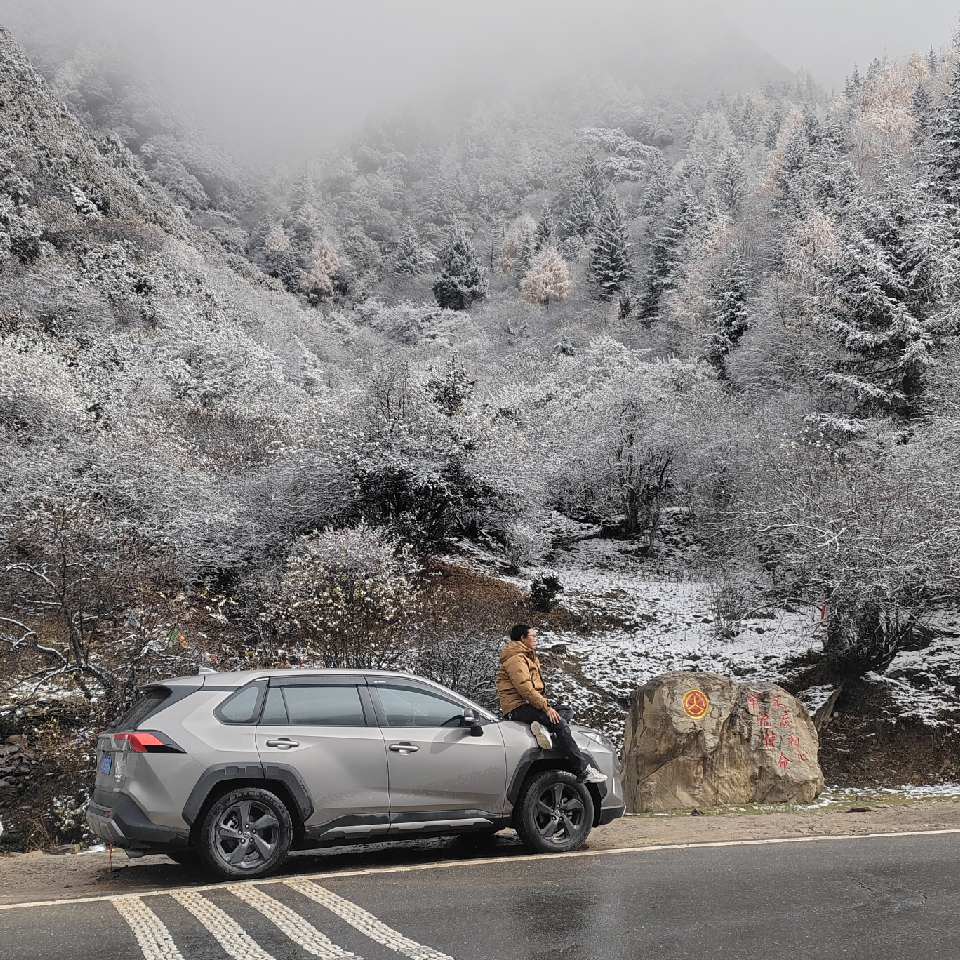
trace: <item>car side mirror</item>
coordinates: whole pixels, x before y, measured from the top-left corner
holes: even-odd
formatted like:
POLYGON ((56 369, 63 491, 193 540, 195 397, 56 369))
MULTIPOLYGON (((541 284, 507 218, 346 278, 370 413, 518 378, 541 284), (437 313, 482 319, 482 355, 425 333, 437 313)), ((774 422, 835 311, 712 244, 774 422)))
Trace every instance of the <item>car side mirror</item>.
POLYGON ((481 720, 477 717, 472 708, 466 708, 463 712, 461 719, 461 726, 469 728, 470 736, 478 737, 483 735, 483 728, 481 720))

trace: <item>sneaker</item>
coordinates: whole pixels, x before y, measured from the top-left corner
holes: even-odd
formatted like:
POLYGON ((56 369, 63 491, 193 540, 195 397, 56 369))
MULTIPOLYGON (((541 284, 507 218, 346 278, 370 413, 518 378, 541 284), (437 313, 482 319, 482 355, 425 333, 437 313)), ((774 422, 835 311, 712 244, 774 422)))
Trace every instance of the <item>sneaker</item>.
POLYGON ((582 782, 591 783, 601 783, 606 781, 609 778, 591 765, 582 773, 578 779, 582 782))
POLYGON ((553 745, 552 738, 548 730, 542 725, 538 721, 534 721, 531 725, 531 730, 539 746, 545 750, 551 749, 553 745))

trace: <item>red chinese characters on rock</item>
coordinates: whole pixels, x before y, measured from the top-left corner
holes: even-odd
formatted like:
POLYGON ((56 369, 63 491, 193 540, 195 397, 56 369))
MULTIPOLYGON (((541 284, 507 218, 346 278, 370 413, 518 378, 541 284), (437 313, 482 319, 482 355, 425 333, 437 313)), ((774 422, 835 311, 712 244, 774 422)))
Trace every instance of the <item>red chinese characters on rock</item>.
POLYGON ((784 710, 783 711, 780 718, 779 725, 782 728, 787 728, 793 726, 792 720, 790 718, 788 711, 784 710))
POLYGON ((790 747, 800 748, 800 737, 797 735, 793 735, 788 738, 787 744, 790 747))
POLYGON ((749 712, 756 714, 759 702, 759 698, 754 694, 749 694, 747 698, 747 703, 749 712))
POLYGON ((783 709, 782 700, 782 695, 777 695, 774 699, 772 705, 774 709, 783 709))
POLYGON ((771 730, 764 736, 764 749, 774 749, 776 745, 776 734, 771 730))
POLYGON ((786 757, 782 751, 781 751, 778 759, 777 764, 781 771, 785 772, 787 765, 793 762, 793 761, 786 757))
POLYGON ((798 760, 805 762, 809 761, 809 755, 806 753, 799 753, 798 756, 798 760))
POLYGON ((761 728, 770 728, 771 726, 769 715, 761 714, 758 718, 758 726, 761 728))

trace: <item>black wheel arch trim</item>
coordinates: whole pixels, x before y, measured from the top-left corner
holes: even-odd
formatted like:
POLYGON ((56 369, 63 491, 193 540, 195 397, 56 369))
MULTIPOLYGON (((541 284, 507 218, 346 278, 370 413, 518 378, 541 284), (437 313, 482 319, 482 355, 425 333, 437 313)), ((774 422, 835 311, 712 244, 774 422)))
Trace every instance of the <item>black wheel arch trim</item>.
POLYGON ((263 781, 263 787, 267 789, 269 782, 279 782, 288 790, 296 805, 301 824, 305 823, 315 811, 308 791, 296 770, 291 766, 280 764, 255 764, 222 764, 208 768, 196 783, 183 809, 183 818, 192 828, 211 793, 218 785, 235 781, 263 781))
MULTIPOLYGON (((523 753, 515 768, 513 776, 507 789, 507 799, 511 805, 515 805, 531 770, 538 766, 543 768, 554 767, 572 772, 569 758, 558 750, 544 750, 538 747, 529 749, 523 753)), ((592 788, 595 804, 598 809, 607 792, 607 783, 586 785, 592 788)), ((580 749, 589 764, 596 766, 596 762, 590 752, 580 749)))

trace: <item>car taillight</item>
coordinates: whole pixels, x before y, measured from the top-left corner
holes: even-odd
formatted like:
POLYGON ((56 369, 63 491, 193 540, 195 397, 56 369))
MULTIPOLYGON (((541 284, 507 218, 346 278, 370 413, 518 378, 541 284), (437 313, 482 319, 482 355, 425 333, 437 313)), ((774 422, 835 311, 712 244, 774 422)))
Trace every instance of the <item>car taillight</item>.
POLYGON ((171 741, 163 741, 150 732, 138 731, 138 732, 113 733, 114 742, 125 741, 129 744, 131 750, 138 753, 180 753, 184 752, 181 748, 171 741))

